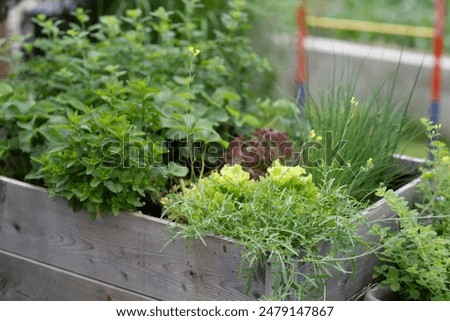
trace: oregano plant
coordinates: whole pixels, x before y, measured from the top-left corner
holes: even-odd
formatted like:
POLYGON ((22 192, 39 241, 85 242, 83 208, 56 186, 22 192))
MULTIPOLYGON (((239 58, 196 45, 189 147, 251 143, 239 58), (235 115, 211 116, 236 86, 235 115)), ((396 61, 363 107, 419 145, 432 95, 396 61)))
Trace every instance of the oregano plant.
POLYGON ((388 191, 384 188, 380 188, 377 193, 379 197, 384 197, 391 208, 399 217, 399 231, 390 232, 376 224, 373 230, 380 240, 384 250, 378 256, 384 264, 375 268, 375 277, 383 277, 382 284, 387 285, 403 299, 408 300, 450 300, 450 238, 437 234, 432 225, 422 223, 423 218, 417 210, 410 210, 406 201, 395 194, 392 190, 388 191))
POLYGON ((450 231, 449 227, 450 215, 448 204, 450 197, 450 165, 449 152, 447 146, 439 140, 439 133, 440 125, 432 124, 428 119, 422 119, 428 137, 430 157, 421 168, 421 180, 417 188, 420 201, 416 204, 414 209, 410 209, 406 201, 391 190, 387 190, 383 187, 378 189, 377 195, 385 198, 390 207, 398 216, 399 231, 391 231, 378 225, 374 226, 373 231, 380 239, 383 250, 379 254, 379 258, 384 264, 375 269, 375 277, 383 277, 382 284, 390 286, 391 290, 399 294, 400 298, 408 300, 450 300, 450 231))
POLYGON ((134 128, 125 115, 120 116, 117 111, 111 111, 107 107, 91 109, 80 115, 76 112, 69 112, 66 121, 53 127, 60 132, 59 137, 53 137, 46 152, 39 157, 32 158, 38 165, 38 170, 27 177, 34 179, 43 179, 51 195, 57 195, 64 196, 75 210, 86 208, 94 218, 101 213, 110 213, 117 215, 121 209, 132 210, 143 205, 142 199, 148 198, 155 200, 164 192, 167 178, 167 170, 160 162, 162 150, 142 132, 134 128))

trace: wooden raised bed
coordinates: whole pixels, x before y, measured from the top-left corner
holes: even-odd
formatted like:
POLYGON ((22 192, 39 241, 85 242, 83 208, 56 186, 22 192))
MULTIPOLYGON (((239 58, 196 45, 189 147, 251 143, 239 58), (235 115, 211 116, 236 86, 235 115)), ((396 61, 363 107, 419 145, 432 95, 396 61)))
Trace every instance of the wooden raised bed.
MULTIPOLYGON (((137 213, 122 213, 119 217, 105 216, 93 222, 85 212, 74 213, 60 197, 49 198, 45 189, 0 176, 0 300, 255 300, 270 290, 270 273, 262 272, 249 293, 245 293, 246 280, 237 276, 243 247, 234 241, 225 238, 212 236, 206 238, 207 247, 200 242, 193 242, 187 254, 185 240, 179 239, 163 247, 171 237, 171 232, 166 229, 169 222, 137 213)), ((365 256, 357 261, 355 274, 336 273, 329 283, 327 290, 327 300, 346 300, 371 282, 373 266, 378 263, 375 256, 365 256)), ((393 215, 384 201, 379 201, 366 211, 370 220, 393 215)), ((418 178, 397 191, 412 203, 418 178)), ((414 160, 409 160, 407 166, 418 166, 414 160)), ((361 227, 361 233, 365 233, 369 227, 361 227)))

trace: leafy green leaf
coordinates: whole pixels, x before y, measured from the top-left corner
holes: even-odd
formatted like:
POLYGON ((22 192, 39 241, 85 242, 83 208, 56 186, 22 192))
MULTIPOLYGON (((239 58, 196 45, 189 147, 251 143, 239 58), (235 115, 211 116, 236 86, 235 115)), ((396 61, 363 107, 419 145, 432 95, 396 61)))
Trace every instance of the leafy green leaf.
POLYGON ((169 176, 184 177, 186 177, 189 171, 188 168, 185 167, 177 164, 178 163, 173 162, 169 162, 167 166, 167 169, 169 176))
POLYGON ((12 94, 14 91, 14 89, 9 85, 3 82, 0 82, 0 99, 1 99, 12 94))

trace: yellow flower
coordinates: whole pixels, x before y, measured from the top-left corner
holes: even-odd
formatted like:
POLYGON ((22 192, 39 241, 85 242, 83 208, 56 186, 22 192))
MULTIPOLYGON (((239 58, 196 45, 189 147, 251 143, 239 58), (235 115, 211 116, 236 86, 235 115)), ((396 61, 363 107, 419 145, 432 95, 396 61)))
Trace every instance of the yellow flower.
POLYGON ((361 167, 361 171, 366 172, 370 170, 373 166, 373 160, 374 159, 370 158, 366 161, 366 165, 361 167))
POLYGON ((352 96, 351 100, 351 104, 353 107, 357 107, 359 103, 354 96, 353 98, 352 96))
POLYGON ((322 136, 318 135, 320 136, 317 136, 314 130, 311 130, 309 134, 309 138, 310 140, 314 140, 318 142, 322 141, 323 137, 322 139, 322 136))
POLYGON ((200 50, 195 48, 192 46, 190 46, 189 49, 189 54, 194 57, 198 56, 199 55, 201 51, 200 50))

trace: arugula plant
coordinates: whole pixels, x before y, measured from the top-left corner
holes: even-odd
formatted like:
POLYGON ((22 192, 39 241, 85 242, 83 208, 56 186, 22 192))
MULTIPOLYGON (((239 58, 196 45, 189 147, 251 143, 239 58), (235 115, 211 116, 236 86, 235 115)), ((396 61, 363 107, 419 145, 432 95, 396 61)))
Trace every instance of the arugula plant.
POLYGON ((378 188, 377 196, 384 197, 391 208, 398 216, 399 231, 394 231, 375 225, 373 231, 380 239, 383 249, 379 256, 380 260, 387 263, 375 269, 376 277, 383 277, 382 283, 387 285, 402 298, 408 300, 450 300, 450 232, 449 228, 450 216, 448 202, 450 195, 450 169, 449 152, 445 144, 439 141, 439 126, 431 124, 428 120, 424 119, 422 121, 426 127, 430 145, 429 151, 432 156, 421 169, 421 181, 418 186, 418 190, 421 200, 414 209, 410 210, 406 201, 387 188, 378 188))
POLYGON ((262 267, 270 266, 274 276, 273 291, 267 298, 282 299, 294 293, 300 299, 311 298, 317 289, 321 289, 333 269, 344 270, 342 265, 346 260, 339 255, 353 255, 361 242, 361 238, 358 234, 358 226, 364 219, 360 211, 363 205, 350 197, 344 187, 334 187, 332 181, 325 181, 320 185, 313 184, 311 176, 301 166, 290 167, 282 165, 277 159, 268 170, 268 174, 256 181, 250 179, 250 174, 239 165, 225 165, 219 173, 215 172, 199 181, 190 188, 185 188, 179 193, 167 195, 162 201, 166 208, 165 216, 174 221, 185 224, 175 231, 175 237, 183 237, 189 240, 201 239, 209 233, 230 237, 243 244, 246 250, 242 257, 243 274, 247 276, 249 289, 254 277, 262 267), (313 274, 300 272, 296 267, 305 264, 311 264, 313 274))

